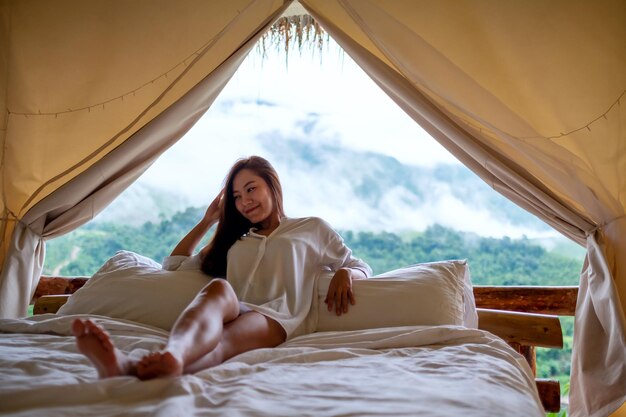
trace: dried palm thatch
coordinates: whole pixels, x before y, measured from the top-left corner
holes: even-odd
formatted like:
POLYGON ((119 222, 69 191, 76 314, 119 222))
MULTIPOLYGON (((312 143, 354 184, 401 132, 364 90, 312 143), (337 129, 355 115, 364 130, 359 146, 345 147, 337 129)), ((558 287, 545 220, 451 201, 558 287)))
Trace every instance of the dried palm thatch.
POLYGON ((328 42, 329 36, 311 15, 306 14, 298 15, 284 16, 278 19, 270 29, 266 32, 258 43, 257 47, 263 58, 271 47, 280 52, 284 50, 287 60, 290 49, 296 48, 301 54, 304 49, 317 50, 321 53, 324 45, 328 42))

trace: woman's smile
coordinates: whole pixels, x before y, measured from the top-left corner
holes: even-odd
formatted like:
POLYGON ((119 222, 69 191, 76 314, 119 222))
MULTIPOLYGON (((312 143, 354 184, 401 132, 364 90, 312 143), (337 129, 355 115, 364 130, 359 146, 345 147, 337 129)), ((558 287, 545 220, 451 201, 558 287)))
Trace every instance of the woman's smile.
POLYGON ((260 207, 260 204, 255 204, 255 205, 245 208, 244 211, 245 215, 249 215, 250 214, 254 211, 260 207))
POLYGON ((280 216, 274 204, 272 192, 264 179, 257 175, 252 171, 247 169, 243 169, 234 177, 233 184, 233 196, 236 208, 239 213, 261 230, 270 231, 276 228, 280 221, 280 216))

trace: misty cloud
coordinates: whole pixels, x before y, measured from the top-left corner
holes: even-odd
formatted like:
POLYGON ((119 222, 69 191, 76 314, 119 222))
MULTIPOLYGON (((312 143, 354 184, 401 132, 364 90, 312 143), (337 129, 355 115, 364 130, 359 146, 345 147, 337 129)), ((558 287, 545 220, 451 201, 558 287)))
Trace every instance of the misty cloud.
POLYGON ((321 216, 338 229, 403 231, 422 230, 435 223, 486 236, 539 236, 556 234, 544 224, 510 203, 471 174, 403 112, 346 56, 332 52, 325 54, 323 65, 314 57, 291 55, 288 68, 281 56, 272 56, 262 61, 254 53, 246 60, 211 108, 187 134, 167 152, 98 220, 109 219, 137 223, 142 217, 124 219, 118 216, 132 211, 144 214, 143 219, 155 221, 165 200, 172 200, 171 207, 187 204, 196 206, 207 205, 216 195, 229 168, 237 158, 257 154, 268 158, 279 171, 285 192, 285 207, 290 216, 321 216))

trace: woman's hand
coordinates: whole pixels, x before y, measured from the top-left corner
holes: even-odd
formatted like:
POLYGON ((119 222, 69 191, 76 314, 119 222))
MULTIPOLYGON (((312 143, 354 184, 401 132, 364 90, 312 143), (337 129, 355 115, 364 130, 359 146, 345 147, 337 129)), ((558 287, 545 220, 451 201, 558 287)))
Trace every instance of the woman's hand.
POLYGON ((219 221, 221 209, 223 203, 224 189, 221 189, 217 196, 214 199, 208 207, 205 213, 203 220, 206 223, 212 225, 219 221))
MULTIPOLYGON (((191 256, 193 252, 204 236, 215 223, 219 221, 220 214, 224 192, 223 188, 208 207, 201 221, 193 227, 181 241, 177 245, 173 250, 170 256, 191 256)), ((206 247, 201 250, 202 256, 204 256, 208 247, 206 247)))
POLYGON ((327 295, 324 301, 328 306, 328 311, 335 309, 337 315, 339 316, 348 312, 348 307, 355 304, 355 298, 352 289, 352 282, 353 278, 351 269, 346 268, 340 268, 334 275, 329 285, 327 295))

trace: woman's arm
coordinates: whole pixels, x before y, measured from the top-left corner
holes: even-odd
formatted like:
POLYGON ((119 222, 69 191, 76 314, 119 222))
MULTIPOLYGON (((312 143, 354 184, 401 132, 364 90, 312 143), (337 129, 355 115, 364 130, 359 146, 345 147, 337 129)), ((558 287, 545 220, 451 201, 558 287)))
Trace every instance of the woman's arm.
POLYGON ((191 256, 193 252, 202 239, 213 225, 219 220, 223 190, 222 190, 208 207, 202 220, 195 226, 189 232, 177 245, 169 256, 191 256))
POLYGON ((368 277, 372 274, 372 270, 366 263, 359 259, 352 256, 352 251, 346 246, 342 237, 323 220, 319 219, 316 226, 320 231, 320 241, 324 244, 321 249, 322 257, 321 264, 326 266, 332 271, 336 271, 330 282, 325 301, 328 307, 328 311, 335 309, 337 316, 348 312, 349 305, 354 305, 356 300, 352 288, 352 281, 355 279, 363 279, 368 277))

